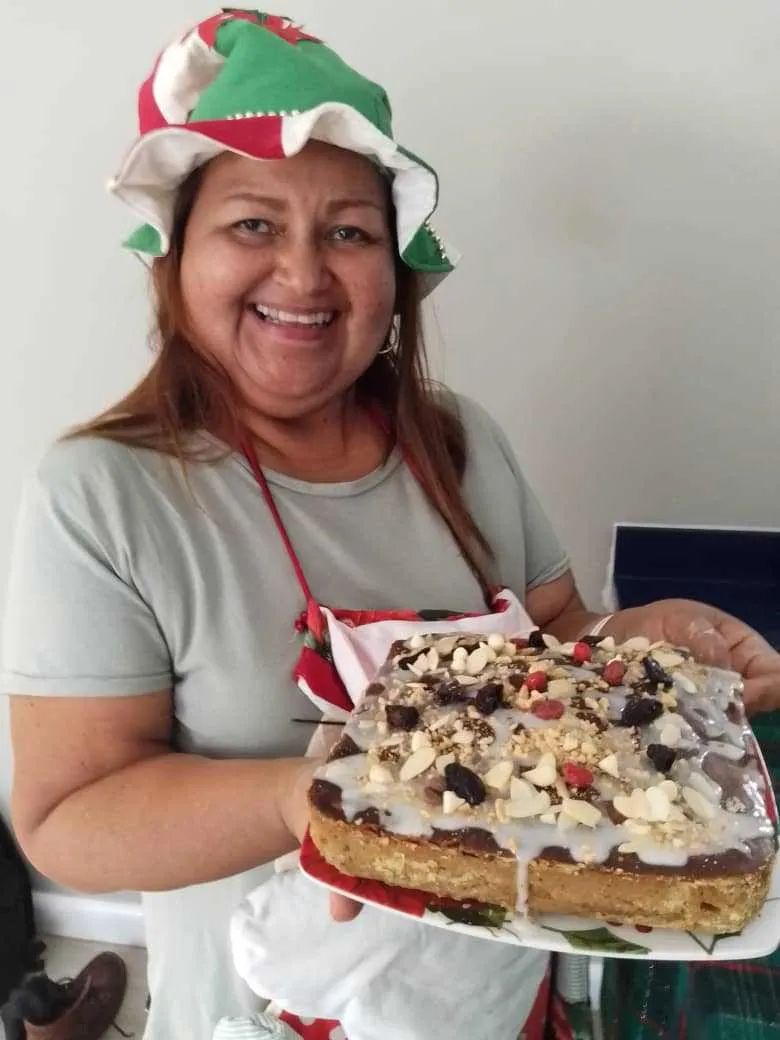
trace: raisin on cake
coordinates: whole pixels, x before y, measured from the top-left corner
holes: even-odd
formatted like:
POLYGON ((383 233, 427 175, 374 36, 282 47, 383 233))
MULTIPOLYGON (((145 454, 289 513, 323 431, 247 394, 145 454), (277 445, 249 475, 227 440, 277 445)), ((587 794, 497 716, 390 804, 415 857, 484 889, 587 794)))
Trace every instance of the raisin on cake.
POLYGON ((701 666, 684 650, 635 638, 618 647, 610 637, 565 644, 536 630, 527 640, 463 635, 416 637, 393 646, 388 660, 349 721, 327 764, 319 769, 310 791, 311 835, 326 860, 346 874, 526 912, 569 913, 632 924, 725 933, 736 932, 758 913, 766 898, 776 846, 764 776, 741 701, 741 680, 736 674, 701 666))

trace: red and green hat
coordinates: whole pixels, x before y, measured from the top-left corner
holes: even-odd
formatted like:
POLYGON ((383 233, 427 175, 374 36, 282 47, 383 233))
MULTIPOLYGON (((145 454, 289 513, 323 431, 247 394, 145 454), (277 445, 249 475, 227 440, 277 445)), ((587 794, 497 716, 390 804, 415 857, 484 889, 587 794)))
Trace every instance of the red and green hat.
POLYGON ((128 204, 145 223, 124 244, 148 259, 168 253, 177 190, 191 172, 226 150, 263 161, 294 156, 313 138, 366 155, 390 177, 396 213, 399 250, 403 263, 424 276, 426 292, 453 269, 456 259, 429 223, 438 201, 438 178, 431 167, 394 141, 391 108, 385 91, 343 62, 332 50, 284 17, 226 8, 177 40, 162 53, 139 93, 140 134, 108 189, 128 204))

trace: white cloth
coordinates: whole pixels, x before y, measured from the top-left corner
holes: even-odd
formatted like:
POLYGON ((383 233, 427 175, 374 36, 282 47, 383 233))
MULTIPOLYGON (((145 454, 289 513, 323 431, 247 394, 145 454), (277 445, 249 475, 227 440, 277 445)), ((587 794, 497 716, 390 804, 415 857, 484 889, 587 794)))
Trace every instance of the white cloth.
MULTIPOLYGON (((350 924, 337 924, 330 918, 327 892, 290 867, 295 863, 287 857, 276 864, 279 874, 246 897, 232 921, 231 940, 237 971, 255 993, 298 1015, 339 1020, 349 1040, 432 1040, 446 1023, 450 1036, 472 1040, 515 1040, 530 1011, 547 966, 548 955, 425 925, 388 911, 367 907, 350 924)), ((429 632, 477 632, 524 636, 535 626, 514 594, 506 589, 498 595, 508 603, 505 611, 476 618, 437 622, 381 621, 353 628, 326 612, 333 660, 354 701, 358 699, 395 640, 429 632)), ((322 727, 310 746, 325 738, 322 727)), ((302 684, 315 703, 327 707, 302 684)))
POLYGON ((446 1028, 447 1035, 462 1040, 515 1040, 528 1016, 545 973, 549 955, 417 923, 391 912, 368 906, 349 924, 335 924, 329 916, 327 892, 296 871, 279 874, 249 895, 232 919, 231 933, 236 969, 252 990, 300 1016, 338 1020, 349 1040, 433 1040, 446 1028))
POLYGON ((224 1018, 218 1023, 213 1035, 213 1040, 299 1040, 295 1031, 273 1016, 266 1014, 258 1014, 250 1017, 239 1018, 235 1017, 224 1018))

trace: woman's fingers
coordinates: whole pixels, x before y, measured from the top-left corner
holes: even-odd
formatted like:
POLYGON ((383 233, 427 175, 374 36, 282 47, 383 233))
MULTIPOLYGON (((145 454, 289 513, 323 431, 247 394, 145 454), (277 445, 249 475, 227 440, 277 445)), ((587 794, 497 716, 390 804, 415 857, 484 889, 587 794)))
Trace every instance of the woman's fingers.
POLYGON ((330 910, 332 918, 336 921, 342 923, 351 921, 362 911, 362 904, 338 893, 331 893, 330 898, 330 910))

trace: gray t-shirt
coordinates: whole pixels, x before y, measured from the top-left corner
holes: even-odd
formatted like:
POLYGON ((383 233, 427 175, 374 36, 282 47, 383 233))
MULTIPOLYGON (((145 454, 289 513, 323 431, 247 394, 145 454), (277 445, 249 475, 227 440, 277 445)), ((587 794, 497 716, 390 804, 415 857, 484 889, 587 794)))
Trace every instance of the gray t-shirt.
MULTIPOLYGON (((290 677, 301 643, 293 625, 305 602, 266 504, 245 460, 236 454, 214 463, 191 463, 186 481, 175 460, 92 437, 57 443, 25 487, 11 567, 3 651, 3 690, 8 693, 59 696, 122 696, 173 688, 175 703, 175 743, 179 749, 217 757, 271 757, 302 753, 311 732, 291 719, 315 714, 290 677)), ((318 485, 267 472, 268 483, 315 597, 328 606, 363 609, 444 609, 461 612, 485 609, 481 591, 452 537, 397 452, 382 467, 357 481, 318 485)), ((218 1017, 243 1013, 253 1003, 232 970, 227 941, 228 919, 237 902, 266 875, 261 868, 222 882, 144 896, 152 1006, 146 1040, 209 1040, 218 1017)), ((520 470, 505 436, 483 409, 467 399, 458 398, 467 438, 468 462, 463 484, 467 504, 495 552, 494 579, 524 597, 526 590, 561 576, 569 562, 520 470)))

